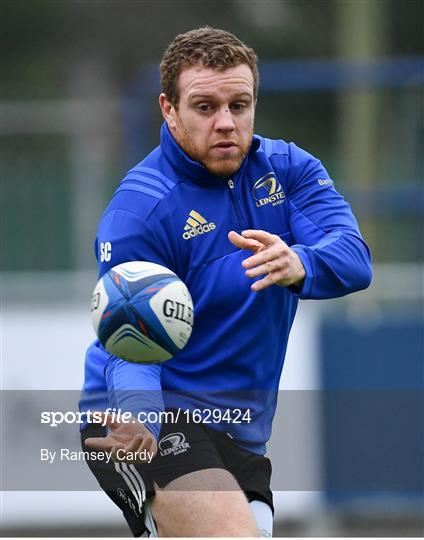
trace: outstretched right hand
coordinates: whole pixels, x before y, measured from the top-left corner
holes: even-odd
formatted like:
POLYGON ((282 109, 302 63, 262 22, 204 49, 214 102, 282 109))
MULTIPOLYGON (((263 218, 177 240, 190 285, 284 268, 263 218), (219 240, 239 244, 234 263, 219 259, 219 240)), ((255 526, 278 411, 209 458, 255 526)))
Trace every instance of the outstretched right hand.
POLYGON ((101 418, 102 424, 108 426, 108 433, 106 437, 92 437, 85 440, 86 447, 112 452, 112 460, 119 462, 132 463, 143 463, 150 462, 152 457, 156 455, 157 451, 157 443, 155 438, 151 432, 141 423, 132 416, 128 422, 114 421, 111 416, 106 413, 101 413, 101 418), (141 457, 147 454, 151 455, 150 459, 141 457), (119 455, 116 454, 119 449, 119 455))

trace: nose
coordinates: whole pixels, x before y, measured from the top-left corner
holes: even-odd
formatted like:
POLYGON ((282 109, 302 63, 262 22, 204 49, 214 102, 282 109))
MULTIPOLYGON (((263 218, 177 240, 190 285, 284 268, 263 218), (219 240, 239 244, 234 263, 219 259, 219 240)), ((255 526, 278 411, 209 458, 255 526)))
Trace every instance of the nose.
POLYGON ((235 125, 232 113, 231 112, 228 107, 223 107, 218 110, 215 123, 215 127, 217 131, 223 131, 227 132, 235 130, 235 125))

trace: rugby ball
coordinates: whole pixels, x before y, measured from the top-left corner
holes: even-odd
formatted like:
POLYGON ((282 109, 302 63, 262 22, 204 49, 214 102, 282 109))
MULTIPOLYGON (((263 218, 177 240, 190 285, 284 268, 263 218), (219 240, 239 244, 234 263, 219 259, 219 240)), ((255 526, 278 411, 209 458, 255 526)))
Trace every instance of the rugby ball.
POLYGON ((91 318, 94 329, 102 345, 112 354, 127 361, 139 363, 160 363, 170 359, 185 347, 191 334, 194 320, 194 312, 192 299, 186 285, 168 268, 154 263, 139 261, 133 261, 120 264, 109 270, 98 282, 93 292, 91 307, 91 318))

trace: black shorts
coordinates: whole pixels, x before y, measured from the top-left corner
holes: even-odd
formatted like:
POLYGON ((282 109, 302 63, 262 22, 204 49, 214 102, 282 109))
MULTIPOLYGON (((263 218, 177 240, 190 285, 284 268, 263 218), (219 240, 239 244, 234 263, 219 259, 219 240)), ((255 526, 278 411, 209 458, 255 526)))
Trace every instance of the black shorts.
MULTIPOLYGON (((207 425, 187 420, 186 415, 182 415, 177 423, 162 423, 157 455, 150 463, 129 465, 122 462, 116 463, 102 459, 87 460, 88 465, 102 488, 122 511, 134 536, 140 536, 146 529, 143 516, 143 506, 146 500, 154 495, 154 481, 161 489, 176 478, 195 471, 212 468, 226 469, 234 476, 249 501, 258 500, 267 503, 273 511, 272 493, 270 489, 271 464, 268 458, 247 451, 237 446, 227 433, 214 430, 207 425)), ((81 432, 82 449, 93 452, 83 444, 87 437, 105 437, 107 428, 92 423, 81 432)))

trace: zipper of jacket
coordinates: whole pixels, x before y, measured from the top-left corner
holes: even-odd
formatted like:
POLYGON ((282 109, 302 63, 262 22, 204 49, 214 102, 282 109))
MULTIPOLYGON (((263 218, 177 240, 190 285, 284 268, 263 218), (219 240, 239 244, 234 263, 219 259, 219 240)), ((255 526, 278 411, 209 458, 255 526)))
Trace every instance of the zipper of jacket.
POLYGON ((235 211, 237 218, 238 225, 240 230, 244 229, 243 222, 244 220, 242 212, 235 191, 235 185, 233 180, 229 179, 227 182, 227 185, 230 191, 232 201, 235 211))

